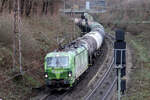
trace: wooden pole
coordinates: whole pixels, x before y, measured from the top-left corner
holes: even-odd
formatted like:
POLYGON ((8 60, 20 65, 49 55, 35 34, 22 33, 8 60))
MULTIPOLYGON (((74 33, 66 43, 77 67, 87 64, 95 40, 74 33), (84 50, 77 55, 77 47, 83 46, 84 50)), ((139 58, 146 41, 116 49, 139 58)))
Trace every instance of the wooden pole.
POLYGON ((22 73, 22 59, 21 44, 21 30, 20 25, 21 21, 20 14, 20 0, 15 0, 14 3, 15 1, 14 12, 14 33, 13 48, 13 66, 15 69, 16 65, 16 57, 17 53, 16 55, 17 50, 16 49, 18 48, 19 50, 19 65, 21 75, 22 73), (19 47, 17 47, 17 44, 16 40, 18 39, 18 45, 19 47))
POLYGON ((22 58, 21 45, 21 31, 20 24, 21 26, 20 22, 21 24, 20 11, 20 0, 18 0, 17 4, 18 2, 18 35, 19 49, 19 60, 20 72, 22 75, 22 58))
POLYGON ((13 69, 15 69, 16 65, 16 42, 17 28, 17 24, 16 26, 17 20, 17 0, 15 0, 14 7, 14 31, 13 38, 14 36, 13 41, 13 69))

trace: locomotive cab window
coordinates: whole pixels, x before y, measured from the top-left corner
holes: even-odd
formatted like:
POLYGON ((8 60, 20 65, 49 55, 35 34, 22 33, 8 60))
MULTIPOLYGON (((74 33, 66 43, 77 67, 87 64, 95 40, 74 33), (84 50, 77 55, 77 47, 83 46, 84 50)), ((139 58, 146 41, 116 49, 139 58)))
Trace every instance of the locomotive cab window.
POLYGON ((56 67, 60 68, 58 67, 67 67, 69 64, 69 57, 65 56, 63 57, 48 57, 47 60, 47 66, 48 68, 52 67, 56 68, 56 67))

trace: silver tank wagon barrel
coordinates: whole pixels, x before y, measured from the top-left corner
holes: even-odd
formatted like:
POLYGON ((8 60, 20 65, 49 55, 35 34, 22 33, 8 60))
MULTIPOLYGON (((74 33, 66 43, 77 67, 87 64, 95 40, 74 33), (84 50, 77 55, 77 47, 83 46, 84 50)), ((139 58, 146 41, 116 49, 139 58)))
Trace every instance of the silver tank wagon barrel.
POLYGON ((92 16, 86 13, 84 13, 84 15, 85 19, 80 18, 76 18, 75 21, 76 24, 78 24, 82 25, 83 28, 84 26, 87 27, 86 25, 88 25, 88 26, 91 30, 91 31, 87 33, 78 40, 80 43, 86 47, 89 53, 89 55, 92 55, 96 49, 97 51, 101 46, 103 42, 105 34, 104 27, 99 23, 94 21, 92 16))

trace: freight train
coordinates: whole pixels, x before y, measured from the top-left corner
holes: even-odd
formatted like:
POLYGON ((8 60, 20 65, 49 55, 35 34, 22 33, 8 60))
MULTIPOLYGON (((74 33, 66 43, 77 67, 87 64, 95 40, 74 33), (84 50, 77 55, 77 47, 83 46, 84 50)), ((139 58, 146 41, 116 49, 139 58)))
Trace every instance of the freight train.
POLYGON ((45 76, 46 85, 51 87, 60 88, 65 88, 72 87, 74 84, 79 78, 88 68, 90 66, 88 66, 91 61, 93 55, 95 51, 99 49, 102 45, 105 35, 104 27, 100 24, 99 23, 94 21, 92 16, 86 13, 83 14, 81 18, 75 19, 75 23, 83 29, 88 29, 89 33, 88 31, 84 36, 80 37, 64 47, 61 51, 57 51, 48 53, 45 58, 44 68, 45 72, 45 76))

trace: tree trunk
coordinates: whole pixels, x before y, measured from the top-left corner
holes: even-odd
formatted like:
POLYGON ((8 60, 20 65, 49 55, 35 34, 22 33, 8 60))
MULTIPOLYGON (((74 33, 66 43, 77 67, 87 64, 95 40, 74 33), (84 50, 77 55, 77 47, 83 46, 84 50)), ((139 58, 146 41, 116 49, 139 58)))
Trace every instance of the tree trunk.
POLYGON ((3 12, 3 8, 8 0, 3 0, 1 1, 2 3, 0 12, 3 12))
POLYGON ((21 0, 21 6, 20 4, 21 8, 20 6, 21 11, 21 15, 25 14, 24 13, 24 8, 25 0, 21 0))
POLYGON ((25 10, 26 16, 29 16, 31 12, 32 4, 32 0, 26 0, 26 9, 25 10))
POLYGON ((33 12, 32 10, 33 14, 33 15, 37 14, 38 9, 37 11, 38 8, 38 4, 36 0, 34 0, 33 3, 33 12))

